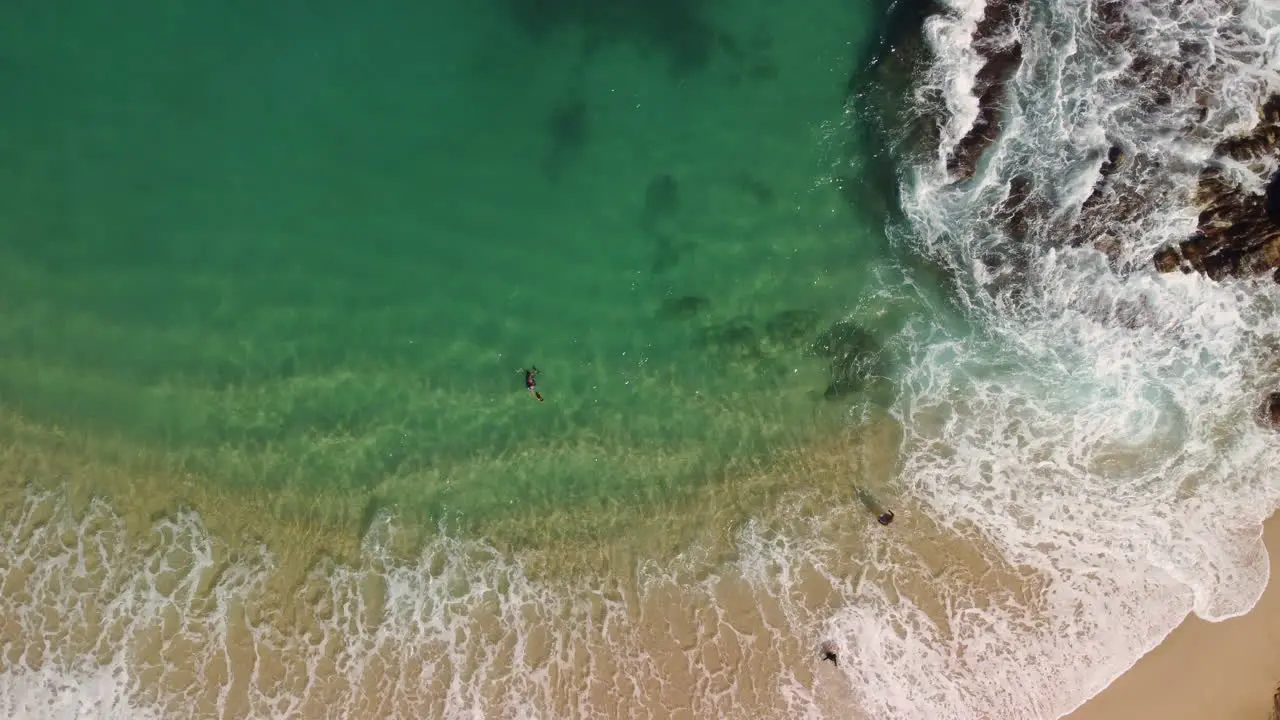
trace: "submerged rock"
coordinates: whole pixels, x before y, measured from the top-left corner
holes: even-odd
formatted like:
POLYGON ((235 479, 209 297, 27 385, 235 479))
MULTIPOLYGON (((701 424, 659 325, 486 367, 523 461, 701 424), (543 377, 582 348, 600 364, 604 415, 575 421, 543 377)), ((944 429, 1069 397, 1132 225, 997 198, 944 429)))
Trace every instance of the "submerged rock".
POLYGON ((868 388, 872 382, 880 373, 880 358, 878 353, 862 353, 846 355, 832 360, 830 367, 830 380, 823 394, 826 399, 837 399, 868 388))
POLYGON ((640 220, 641 226, 647 230, 653 230, 661 223, 675 216, 680 208, 680 194, 679 185, 674 175, 663 173, 652 178, 646 186, 640 220))
POLYGON ((556 105, 546 119, 546 128, 549 144, 548 154, 543 162, 543 173, 552 181, 558 180, 568 166, 575 162, 582 153, 590 139, 590 119, 588 105, 581 98, 569 98, 556 105))
POLYGON ((658 308, 657 315, 660 319, 671 320, 678 320, 689 319, 705 312, 710 306, 710 301, 707 297, 692 295, 673 297, 664 299, 658 308))
POLYGON ((828 359, 829 382, 822 396, 828 399, 836 399, 867 388, 871 381, 882 373, 881 345, 874 335, 853 321, 845 319, 835 322, 808 346, 809 355, 828 359))
POLYGON ((860 325, 847 318, 835 322, 808 345, 808 352, 811 356, 834 359, 852 354, 879 351, 879 343, 872 334, 860 325))
POLYGON ((761 336, 751 319, 746 316, 739 316, 723 322, 712 324, 700 329, 697 335, 697 342, 708 350, 737 359, 758 359, 765 356, 761 348, 761 336))

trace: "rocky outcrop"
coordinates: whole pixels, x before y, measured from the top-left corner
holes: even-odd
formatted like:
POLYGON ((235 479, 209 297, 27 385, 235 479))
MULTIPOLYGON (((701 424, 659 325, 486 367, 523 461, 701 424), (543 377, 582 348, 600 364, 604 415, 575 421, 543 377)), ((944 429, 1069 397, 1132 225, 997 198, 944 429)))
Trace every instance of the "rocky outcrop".
POLYGON ((1082 205, 1073 225, 1065 233, 1073 247, 1091 246, 1109 257, 1115 268, 1121 254, 1123 240, 1132 228, 1141 226, 1142 220, 1152 212, 1152 208, 1168 200, 1169 188, 1153 186, 1148 179, 1163 172, 1160 159, 1149 154, 1138 152, 1132 154, 1120 145, 1111 145, 1101 159, 1097 176, 1090 194, 1082 205))
POLYGON ((1272 392, 1267 395, 1259 409, 1259 420, 1265 425, 1269 426, 1274 429, 1280 430, 1280 392, 1272 392))
POLYGON ((1020 242, 1025 239, 1032 219, 1040 217, 1042 208, 1039 203, 1033 203, 1029 202, 1032 181, 1030 177, 1023 175, 1017 175, 1010 181, 1008 193, 1004 201, 997 210, 997 217, 1003 220, 1012 238, 1020 242))
MULTIPOLYGON (((1162 34, 1145 9, 1122 0, 1098 0, 1091 5, 1091 26, 1118 66, 1125 64, 1123 71, 1098 80, 1098 91, 1107 96, 1132 98, 1141 109, 1140 123, 1129 128, 1130 133, 1141 125, 1139 134, 1130 137, 1177 137, 1192 142, 1208 138, 1214 129, 1203 122, 1215 98, 1206 90, 1226 69, 1207 41, 1183 40, 1171 53, 1159 40, 1162 34)), ((1110 145, 1093 152, 1106 153, 1094 156, 1098 169, 1092 191, 1074 218, 1062 214, 1062 234, 1072 246, 1092 247, 1107 256, 1114 271, 1125 274, 1147 264, 1126 251, 1129 238, 1146 234, 1150 216, 1158 209, 1185 202, 1183 184, 1167 180, 1185 171, 1181 166, 1169 166, 1170 158, 1150 147, 1113 140, 1110 145)), ((1162 5, 1155 15, 1163 17, 1176 11, 1162 5)))
POLYGON ((1134 164, 1120 145, 1112 145, 1101 163, 1092 192, 1082 205, 1076 226, 1078 231, 1070 233, 1072 246, 1090 245, 1107 257, 1114 267, 1118 261, 1122 250, 1122 243, 1113 230, 1119 224, 1131 221, 1145 207, 1131 187, 1113 180, 1113 176, 1119 171, 1134 164))
POLYGON ((1022 46, 1016 30, 1026 9, 1026 0, 988 0, 984 15, 974 32, 973 47, 985 61, 975 79, 974 91, 979 101, 979 113, 970 129, 952 151, 947 161, 947 170, 959 179, 971 178, 983 153, 1000 135, 1001 107, 1008 80, 1020 65, 1022 58, 1022 46))
POLYGON ((1099 176, 1090 195, 1086 200, 1082 208, 1086 211, 1095 207, 1101 202, 1108 185, 1109 178, 1124 164, 1126 157, 1122 148, 1117 145, 1113 145, 1109 148, 1107 156, 1103 161, 1099 169, 1099 176))
POLYGON ((1252 172, 1261 174, 1269 165, 1263 161, 1280 159, 1280 95, 1273 96, 1263 105, 1259 124, 1251 133, 1222 141, 1214 150, 1219 159, 1200 173, 1195 199, 1200 212, 1195 233, 1178 244, 1160 249, 1152 259, 1159 272, 1200 272, 1215 280, 1231 277, 1247 277, 1271 273, 1280 281, 1280 192, 1280 173, 1272 174, 1264 192, 1259 193, 1242 186, 1224 171, 1223 160, 1229 160, 1242 165, 1252 172))
POLYGON ((1016 285, 1025 276, 1035 243, 1032 238, 1033 228, 1042 227, 1052 208, 1039 193, 1035 192, 1034 182, 1029 175, 1018 174, 1008 182, 1006 197, 995 210, 994 218, 1004 226, 1010 241, 992 247, 980 257, 990 280, 997 281, 998 286, 1016 285))

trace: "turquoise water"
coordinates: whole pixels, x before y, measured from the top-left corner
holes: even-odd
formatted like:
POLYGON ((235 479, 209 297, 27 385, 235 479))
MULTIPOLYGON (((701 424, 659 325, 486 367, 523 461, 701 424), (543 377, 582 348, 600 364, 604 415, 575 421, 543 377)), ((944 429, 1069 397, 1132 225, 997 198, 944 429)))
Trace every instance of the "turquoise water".
POLYGON ((846 409, 868 399, 861 385, 827 400, 828 362, 805 349, 826 326, 850 314, 882 342, 901 325, 901 309, 879 295, 895 268, 876 202, 862 214, 833 181, 849 156, 845 81, 871 28, 863 10, 826 0, 785 8, 728 2, 618 4, 608 12, 572 3, 425 6, 415 3, 169 3, 137 0, 120 5, 11 3, 0 14, 0 94, 10 99, 0 120, 0 401, 27 422, 115 442, 118 456, 145 455, 229 488, 330 492, 353 500, 338 510, 310 510, 343 522, 387 505, 434 522, 449 513, 485 517, 540 508, 674 502, 736 464, 755 462, 844 422, 846 409), (537 364, 544 405, 526 395, 518 367, 537 364))

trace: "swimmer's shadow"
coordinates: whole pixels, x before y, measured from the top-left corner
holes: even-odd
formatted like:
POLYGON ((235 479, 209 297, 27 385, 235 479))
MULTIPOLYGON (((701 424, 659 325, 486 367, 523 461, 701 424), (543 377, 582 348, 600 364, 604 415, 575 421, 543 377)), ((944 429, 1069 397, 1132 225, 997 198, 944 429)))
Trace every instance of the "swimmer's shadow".
POLYGON ((855 487, 855 495, 858 500, 872 515, 877 517, 886 512, 885 508, 871 492, 861 487, 855 487))

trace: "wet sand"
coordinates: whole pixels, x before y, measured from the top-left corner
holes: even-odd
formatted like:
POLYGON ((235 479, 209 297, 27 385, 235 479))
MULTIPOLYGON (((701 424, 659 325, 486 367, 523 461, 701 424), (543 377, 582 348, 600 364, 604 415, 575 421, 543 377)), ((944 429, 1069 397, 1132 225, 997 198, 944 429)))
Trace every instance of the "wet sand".
POLYGON ((1280 680, 1280 588, 1275 581, 1280 560, 1280 514, 1264 523, 1264 538, 1270 558, 1271 581, 1257 606, 1248 615, 1213 624, 1191 615, 1167 639, 1101 693, 1065 718, 1069 720, 1131 720, 1137 718, 1158 718, 1165 720, 1217 718, 1223 720, 1263 720, 1272 716, 1273 698, 1280 680))

